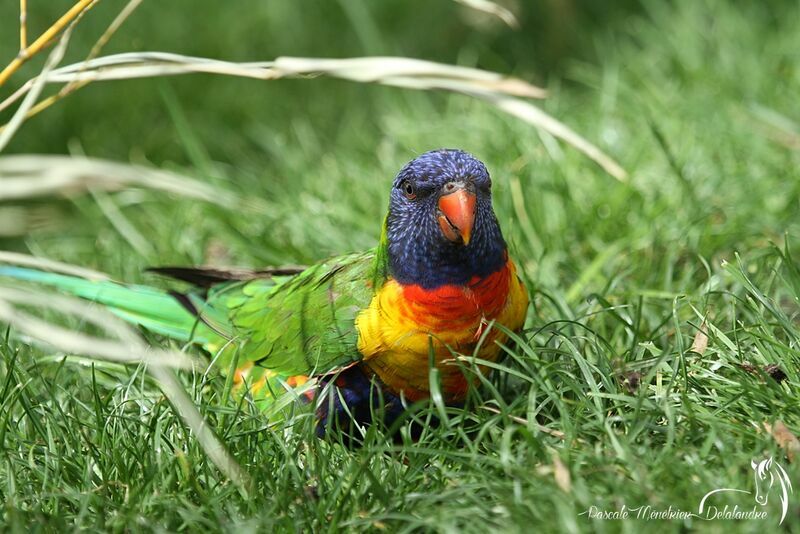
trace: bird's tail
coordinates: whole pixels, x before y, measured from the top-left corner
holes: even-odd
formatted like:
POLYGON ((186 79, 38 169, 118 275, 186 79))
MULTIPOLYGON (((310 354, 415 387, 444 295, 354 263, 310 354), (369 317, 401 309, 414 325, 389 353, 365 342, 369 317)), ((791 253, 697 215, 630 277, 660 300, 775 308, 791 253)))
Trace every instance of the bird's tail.
POLYGON ((126 285, 108 280, 95 281, 79 277, 7 265, 0 265, 0 278, 8 278, 45 285, 75 296, 102 304, 115 314, 127 321, 141 326, 153 332, 181 341, 208 342, 203 336, 203 328, 198 329, 198 319, 169 292, 141 285, 126 285))

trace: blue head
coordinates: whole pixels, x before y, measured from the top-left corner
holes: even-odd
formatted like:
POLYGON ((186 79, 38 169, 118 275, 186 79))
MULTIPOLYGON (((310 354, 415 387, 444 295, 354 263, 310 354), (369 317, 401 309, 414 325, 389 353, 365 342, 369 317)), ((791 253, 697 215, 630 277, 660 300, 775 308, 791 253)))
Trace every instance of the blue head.
POLYGON ((484 164, 463 150, 441 149, 425 153, 404 166, 395 179, 391 193, 387 227, 389 266, 390 274, 402 284, 417 284, 429 290, 445 284, 465 285, 473 276, 483 277, 495 272, 506 263, 506 246, 491 205, 491 179, 484 164))

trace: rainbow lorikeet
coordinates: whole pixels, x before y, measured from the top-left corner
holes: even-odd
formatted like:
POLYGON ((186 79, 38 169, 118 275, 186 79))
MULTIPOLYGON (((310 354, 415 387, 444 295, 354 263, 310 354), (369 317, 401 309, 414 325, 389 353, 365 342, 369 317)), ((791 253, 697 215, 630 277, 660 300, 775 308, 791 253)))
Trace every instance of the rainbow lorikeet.
POLYGON ((195 289, 182 294, 143 286, 91 280, 17 267, 0 266, 0 275, 45 284, 104 305, 117 315, 148 330, 184 342, 197 343, 214 356, 222 373, 235 367, 234 385, 266 407, 315 378, 315 387, 307 389, 305 397, 311 397, 327 383, 338 389, 329 402, 318 402, 319 428, 323 433, 327 421, 347 414, 361 423, 369 422, 377 397, 383 402, 384 418, 391 420, 403 413, 405 403, 430 396, 429 370, 431 363, 439 369, 443 399, 450 404, 464 400, 469 381, 454 360, 454 351, 496 361, 508 336, 492 322, 515 332, 523 327, 529 298, 510 257, 491 204, 491 178, 483 163, 461 150, 437 150, 425 153, 404 166, 394 180, 380 244, 368 252, 335 257, 302 270, 227 271, 203 269, 165 268, 155 270, 196 285, 195 289))

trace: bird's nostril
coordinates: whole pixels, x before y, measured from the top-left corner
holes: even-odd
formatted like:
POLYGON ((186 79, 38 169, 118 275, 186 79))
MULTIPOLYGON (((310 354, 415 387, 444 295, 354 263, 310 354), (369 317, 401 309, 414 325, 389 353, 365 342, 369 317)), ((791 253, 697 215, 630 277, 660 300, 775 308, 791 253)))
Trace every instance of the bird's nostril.
POLYGON ((459 182, 449 182, 445 184, 444 188, 443 188, 445 193, 451 193, 455 191, 464 184, 462 184, 459 182))

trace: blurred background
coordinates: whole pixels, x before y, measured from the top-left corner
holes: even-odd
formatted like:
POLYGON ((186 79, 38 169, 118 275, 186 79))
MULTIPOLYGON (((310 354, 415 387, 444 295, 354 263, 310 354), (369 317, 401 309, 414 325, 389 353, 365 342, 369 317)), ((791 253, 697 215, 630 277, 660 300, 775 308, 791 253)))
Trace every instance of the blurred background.
MULTIPOLYGON (((630 250, 646 265, 661 253, 675 260, 699 254, 710 260, 746 243, 764 243, 781 237, 797 208, 798 34, 793 28, 799 12, 795 2, 740 4, 715 0, 675 2, 554 0, 503 2, 519 19, 517 30, 495 17, 449 0, 368 2, 361 0, 288 2, 175 0, 167 3, 144 1, 102 52, 156 50, 237 61, 261 61, 283 56, 338 57, 396 55, 482 68, 522 78, 549 89, 550 98, 537 104, 616 158, 631 175, 626 185, 610 177, 581 154, 528 125, 465 96, 407 90, 323 78, 270 81, 201 75, 90 84, 24 124, 4 153, 80 154, 172 169, 242 195, 264 199, 268 210, 236 213, 158 193, 127 190, 110 200, 150 245, 135 251, 91 195, 1 205, 0 220, 11 221, 0 234, 2 248, 35 252, 71 262, 86 263, 134 278, 147 263, 257 263, 310 262, 327 255, 371 246, 377 238, 390 180, 402 164, 424 150, 444 146, 465 148, 486 161, 498 185, 495 200, 507 234, 529 257, 528 274, 542 285, 572 283, 608 248, 630 250)), ((82 60, 124 3, 103 1, 88 12, 74 32, 64 64, 82 60)), ((18 47, 16 1, 0 4, 0 58, 13 59, 18 47)), ((29 4, 29 35, 37 35, 72 4, 68 0, 29 4)), ((21 69, 3 89, 5 95, 41 69, 43 55, 21 69)), ((677 274, 656 260, 668 287, 677 274)), ((611 253, 604 274, 618 273, 611 253)))
MULTIPOLYGON (((143 271, 148 266, 205 264, 250 266, 301 264, 376 246, 394 174, 412 157, 436 147, 460 147, 485 161, 493 177, 493 203, 505 237, 532 298, 525 340, 513 361, 521 373, 495 373, 499 395, 484 396, 500 409, 465 416, 451 435, 447 425, 399 462, 381 444, 347 452, 300 439, 263 421, 263 415, 235 416, 219 375, 180 373, 196 404, 259 487, 247 496, 213 473, 204 454, 155 388, 145 384, 141 369, 100 362, 64 366, 63 353, 33 347, 13 329, 0 331, 4 458, 0 486, 6 522, 30 509, 29 523, 70 521, 99 530, 132 530, 166 516, 165 530, 204 528, 280 531, 335 529, 451 531, 511 531, 540 522, 562 533, 606 526, 582 515, 591 505, 610 510, 644 504, 693 510, 710 488, 754 488, 750 461, 763 453, 782 459, 787 442, 763 423, 783 420, 794 435, 800 435, 796 388, 800 381, 800 271, 790 252, 800 232, 800 2, 711 0, 497 0, 517 15, 518 28, 453 0, 320 0, 288 1, 144 0, 101 53, 160 51, 241 62, 296 56, 339 58, 386 55, 432 60, 516 76, 548 89, 547 99, 531 101, 613 157, 629 174, 619 181, 570 145, 469 95, 403 89, 318 77, 264 81, 207 74, 92 83, 26 121, 0 155, 0 253, 16 251, 104 271, 117 279, 156 285, 169 283, 143 271), (120 164, 90 186, 59 188, 45 195, 4 197, 4 177, 20 154, 88 155, 120 164), (171 192, 135 185, 109 191, 99 185, 129 171, 171 170, 193 180, 171 192), (565 441, 535 429, 537 422, 564 433, 565 441), (478 436, 466 449, 456 435, 478 436)), ((63 65, 81 61, 127 2, 102 0, 75 27, 63 65)), ((0 1, 0 66, 17 55, 18 1, 0 1)), ((36 36, 74 3, 67 0, 28 0, 29 35, 36 36)), ((47 52, 37 56, 0 88, 0 101, 41 71, 47 52)), ((773 517, 741 525, 742 532, 763 532, 773 517)), ((692 529, 690 522, 664 524, 664 531, 692 529)), ((49 173, 15 176, 23 186, 49 173)), ((68 324, 82 331, 84 322, 70 316, 68 324)))
MULTIPOLYGON (((515 31, 499 19, 450 0, 369 2, 365 0, 286 2, 242 1, 232 5, 206 0, 178 0, 165 3, 145 1, 106 47, 105 53, 145 50, 157 50, 236 61, 265 61, 281 56, 344 57, 384 55, 403 56, 478 67, 520 77, 542 85, 569 75, 571 61, 596 62, 601 59, 598 41, 614 41, 614 34, 629 27, 634 16, 641 15, 642 7, 636 0, 616 2, 611 6, 580 0, 553 0, 507 3, 521 24, 515 31)), ((290 132, 292 122, 307 122, 329 145, 351 129, 363 132, 367 138, 381 131, 382 123, 393 115, 389 98, 404 91, 320 79, 315 83, 293 80, 271 83, 206 76, 169 80, 168 89, 151 80, 92 87, 60 109, 50 111, 48 119, 29 124, 11 148, 20 151, 65 152, 70 139, 80 139, 94 155, 118 158, 130 151, 141 151, 156 159, 184 157, 165 99, 179 99, 193 128, 205 140, 213 159, 230 160, 233 152, 261 144, 265 125, 274 131, 290 132)), ((81 60, 125 3, 116 1, 98 3, 79 25, 63 64, 81 60)), ((29 4, 29 34, 38 35, 73 4, 69 1, 59 0, 29 4)), ((19 45, 14 22, 18 15, 18 3, 9 1, 0 6, 4 29, 0 36, 0 56, 4 64, 15 56, 19 45)), ((14 77, 18 83, 37 73, 42 61, 14 77)), ((433 105, 442 104, 432 95, 423 95, 433 105)))

